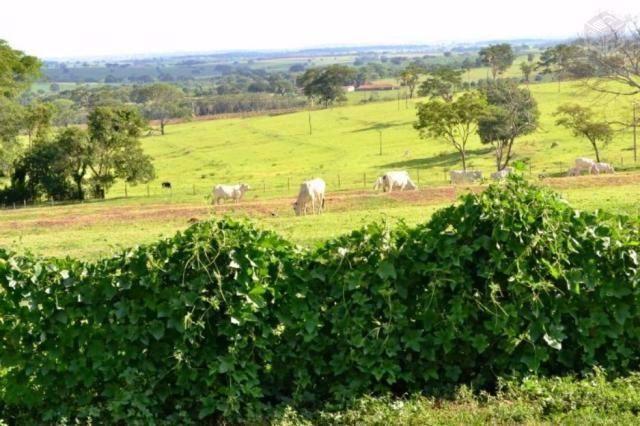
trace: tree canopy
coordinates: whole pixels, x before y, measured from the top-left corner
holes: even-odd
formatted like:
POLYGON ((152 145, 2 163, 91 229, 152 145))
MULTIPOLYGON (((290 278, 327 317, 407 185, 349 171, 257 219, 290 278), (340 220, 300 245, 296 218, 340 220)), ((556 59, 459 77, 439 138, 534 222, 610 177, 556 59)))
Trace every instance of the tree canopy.
POLYGON ((451 102, 455 94, 460 88, 462 84, 462 78, 463 70, 454 69, 447 66, 443 66, 428 72, 427 77, 421 84, 418 92, 419 96, 429 97, 432 99, 440 98, 447 102, 451 102))
POLYGON ((450 102, 435 100, 418 104, 417 121, 414 126, 420 133, 423 138, 430 137, 443 139, 454 147, 460 155, 463 168, 466 172, 466 145, 469 138, 476 130, 478 121, 484 113, 486 108, 486 101, 477 93, 464 93, 456 99, 450 102))
POLYGON ((597 161, 601 162, 600 153, 601 149, 609 143, 613 136, 613 129, 610 123, 603 120, 598 120, 591 108, 582 106, 577 104, 564 104, 559 107, 554 115, 558 117, 556 124, 564 127, 572 131, 575 136, 586 138, 592 146, 597 161))
POLYGON ((312 68, 305 71, 297 80, 297 85, 303 89, 303 92, 308 98, 319 102, 326 107, 331 104, 338 101, 343 101, 345 98, 343 86, 353 83, 356 76, 356 70, 350 67, 342 65, 332 65, 322 68, 312 68))
POLYGON ((157 83, 149 85, 141 86, 135 90, 132 97, 135 101, 142 104, 142 111, 146 119, 155 120, 159 121, 161 134, 165 135, 165 126, 168 120, 174 118, 181 118, 190 117, 192 110, 186 102, 183 90, 173 85, 166 83, 157 83))
POLYGON ((539 113, 536 102, 528 89, 519 88, 517 84, 508 80, 497 80, 485 85, 482 89, 489 106, 479 121, 478 132, 482 143, 494 145, 497 171, 504 169, 508 165, 512 155, 512 149, 516 138, 534 132, 538 125, 539 113))
POLYGON ((509 68, 513 63, 515 57, 511 45, 507 43, 503 43, 501 44, 491 45, 480 50, 479 55, 482 64, 491 68, 492 77, 495 80, 499 74, 501 74, 509 68))

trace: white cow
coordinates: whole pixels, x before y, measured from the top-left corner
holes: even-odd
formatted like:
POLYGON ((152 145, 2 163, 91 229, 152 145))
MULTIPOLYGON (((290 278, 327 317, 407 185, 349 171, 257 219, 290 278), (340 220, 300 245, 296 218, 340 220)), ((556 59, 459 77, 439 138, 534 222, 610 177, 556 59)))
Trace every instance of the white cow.
POLYGON ((310 202, 313 214, 316 214, 316 204, 318 207, 318 214, 321 213, 324 208, 326 184, 324 180, 320 178, 316 178, 311 180, 306 181, 301 184, 298 196, 296 202, 293 203, 293 207, 296 214, 298 217, 302 214, 306 215, 307 211, 307 207, 310 202))
POLYGON ((567 171, 567 175, 570 176, 578 176, 581 174, 581 170, 580 169, 576 167, 572 167, 567 171))
POLYGON ((482 179, 482 171, 471 171, 455 170, 450 172, 451 183, 454 184, 467 183, 471 183, 478 180, 482 179))
POLYGON ((491 178, 494 180, 503 180, 513 172, 513 169, 510 167, 506 167, 501 170, 493 173, 491 174, 491 178))
POLYGON ((390 171, 379 177, 377 179, 374 186, 374 191, 382 188, 384 192, 392 192, 393 189, 398 189, 402 191, 406 189, 412 190, 416 190, 417 186, 410 178, 408 172, 404 171, 390 171))
POLYGON ((610 164, 609 163, 597 162, 599 163, 595 163, 594 167, 592 168, 591 172, 595 174, 606 173, 604 174, 611 173, 615 173, 614 167, 610 164))
POLYGON ((242 184, 231 185, 227 185, 221 184, 215 186, 213 190, 213 202, 219 205, 222 200, 233 199, 237 203, 241 200, 245 192, 249 190, 250 186, 246 184, 242 183, 242 184))
POLYGON ((577 158, 575 161, 575 165, 574 169, 578 170, 578 175, 582 173, 583 171, 587 171, 589 173, 593 173, 596 163, 594 160, 587 158, 581 157, 583 158, 577 158))

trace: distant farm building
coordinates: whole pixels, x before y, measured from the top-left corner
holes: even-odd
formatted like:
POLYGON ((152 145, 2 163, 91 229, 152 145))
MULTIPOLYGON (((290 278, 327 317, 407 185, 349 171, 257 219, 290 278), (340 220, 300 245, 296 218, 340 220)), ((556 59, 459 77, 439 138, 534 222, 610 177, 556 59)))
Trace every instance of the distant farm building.
POLYGON ((355 86, 351 85, 347 85, 349 86, 343 86, 343 90, 346 92, 354 92, 355 90, 355 86))
POLYGON ((361 85, 355 90, 362 91, 372 91, 393 90, 398 88, 394 85, 390 83, 368 83, 361 85))

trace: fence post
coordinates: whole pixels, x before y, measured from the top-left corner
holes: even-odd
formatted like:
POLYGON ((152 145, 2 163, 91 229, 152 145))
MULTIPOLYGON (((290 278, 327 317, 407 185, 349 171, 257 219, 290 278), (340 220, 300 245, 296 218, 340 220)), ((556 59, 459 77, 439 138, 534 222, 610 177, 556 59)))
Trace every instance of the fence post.
POLYGON ((147 183, 146 187, 147 197, 151 196, 150 195, 149 183, 148 185, 147 183))
POLYGON ((287 180, 287 191, 290 192, 290 177, 288 177, 287 180))
POLYGON ((27 199, 23 200, 23 206, 26 208, 27 205, 26 200, 27 199))
POLYGON ((421 169, 417 168, 417 180, 419 186, 420 184, 420 170, 421 169))
POLYGON ((125 180, 124 186, 125 198, 128 198, 128 195, 127 184, 125 180))
POLYGON ((530 161, 529 163, 529 174, 531 177, 532 173, 532 165, 530 161))
POLYGON ((16 205, 14 201, 13 204, 13 209, 16 209, 16 205))
POLYGON ((342 188, 341 187, 341 183, 340 176, 338 173, 338 189, 342 188))
POLYGON ((366 173, 363 173, 363 188, 366 188, 366 173))
POLYGON ((53 197, 51 197, 50 202, 51 202, 51 206, 54 206, 54 201, 53 197))

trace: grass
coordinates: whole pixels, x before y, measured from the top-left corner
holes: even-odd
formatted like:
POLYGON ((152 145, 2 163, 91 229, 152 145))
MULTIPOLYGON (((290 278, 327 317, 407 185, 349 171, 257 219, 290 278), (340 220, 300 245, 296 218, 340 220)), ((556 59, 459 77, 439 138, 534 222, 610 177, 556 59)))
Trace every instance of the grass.
POLYGON ((296 425, 447 425, 511 425, 515 424, 538 425, 573 424, 628 425, 638 424, 640 408, 640 377, 637 373, 623 378, 609 379, 597 371, 583 380, 570 377, 545 379, 529 378, 519 381, 507 381, 496 394, 475 393, 463 386, 447 397, 431 397, 415 395, 400 399, 385 397, 374 398, 368 397, 356 401, 350 408, 339 410, 332 409, 313 411, 296 410, 291 408, 283 408, 271 419, 270 424, 283 426, 296 425))
MULTIPOLYGON (((121 181, 112 188, 106 201, 79 205, 0 211, 0 244, 18 250, 31 250, 44 255, 69 255, 91 258, 107 254, 120 247, 149 242, 186 227, 190 218, 202 219, 212 213, 247 215, 298 243, 308 245, 346 232, 366 222, 386 217, 391 221, 404 220, 413 223, 426 220, 434 209, 453 202, 454 196, 430 198, 429 190, 445 185, 447 170, 460 168, 458 157, 451 147, 439 140, 422 140, 412 126, 415 116, 414 107, 418 99, 406 103, 394 101, 344 106, 311 112, 312 134, 309 134, 309 112, 279 115, 181 123, 167 126, 167 135, 143 138, 143 149, 153 157, 158 178, 147 186, 126 187, 121 181), (321 217, 294 218, 290 205, 300 181, 315 176, 323 177, 328 183, 328 212, 321 217), (426 192, 417 200, 368 195, 376 175, 388 169, 407 169, 426 192), (247 181, 253 188, 238 209, 210 209, 207 197, 215 183, 247 181), (161 181, 171 181, 173 189, 169 191, 160 189, 161 181), (340 200, 354 191, 360 195, 340 200)), ((610 118, 627 119, 630 99, 604 98, 587 91, 578 83, 530 85, 541 111, 541 125, 537 132, 519 139, 514 147, 516 158, 530 162, 532 178, 539 173, 561 174, 579 156, 593 156, 589 144, 554 124, 553 112, 561 103, 578 101, 584 104, 600 106, 599 111, 610 118)), ((579 209, 603 209, 636 215, 640 202, 634 173, 628 180, 610 182, 603 178, 559 179, 558 189, 579 209)), ((630 131, 621 131, 603 151, 603 156, 617 166, 633 164, 630 131)), ((494 169, 491 149, 474 138, 469 144, 469 165, 488 174, 494 169)))

